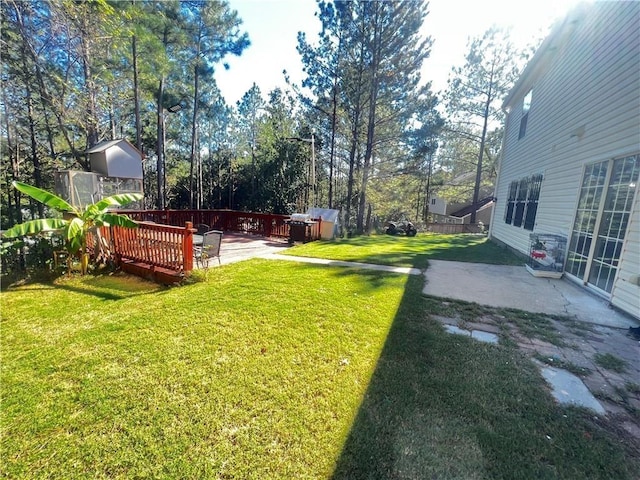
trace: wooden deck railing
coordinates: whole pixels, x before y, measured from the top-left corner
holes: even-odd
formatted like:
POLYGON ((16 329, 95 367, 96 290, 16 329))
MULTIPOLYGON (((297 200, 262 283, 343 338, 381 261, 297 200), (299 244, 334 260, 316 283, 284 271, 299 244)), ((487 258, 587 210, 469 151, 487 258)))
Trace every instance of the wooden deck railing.
MULTIPOLYGON (((224 210, 118 210, 118 213, 127 215, 138 223, 139 227, 132 229, 114 226, 100 229, 103 238, 119 267, 126 271, 166 283, 173 283, 179 281, 193 270, 193 234, 197 231, 193 227, 199 224, 206 224, 212 229, 228 232, 239 232, 271 237, 288 238, 290 233, 289 216, 224 210)), ((321 221, 310 224, 310 240, 320 239, 321 221)))
POLYGON ((173 283, 179 281, 193 270, 193 235, 195 231, 192 227, 191 222, 186 222, 184 227, 164 225, 148 222, 138 222, 138 228, 127 228, 115 226, 101 228, 101 235, 112 252, 116 262, 121 269, 165 283, 173 283))
POLYGON ((289 227, 286 222, 290 216, 284 215, 268 214, 227 210, 117 210, 137 221, 148 221, 168 225, 180 226, 190 221, 194 226, 204 223, 214 229, 226 232, 237 232, 253 234, 269 237, 289 238, 289 227))

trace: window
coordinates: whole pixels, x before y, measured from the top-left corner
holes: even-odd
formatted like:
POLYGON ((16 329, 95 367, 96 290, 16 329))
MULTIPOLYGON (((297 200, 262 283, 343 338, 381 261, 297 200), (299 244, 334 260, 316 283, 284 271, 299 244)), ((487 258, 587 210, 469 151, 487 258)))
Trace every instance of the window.
POLYGON ((534 227, 538 203, 542 180, 542 175, 538 174, 531 177, 529 188, 529 192, 526 205, 526 212, 524 220, 524 228, 527 230, 533 231, 534 227))
POLYGON ((528 117, 528 113, 531 105, 532 97, 532 90, 529 91, 525 96, 523 100, 522 110, 522 114, 520 126, 519 137, 517 138, 521 139, 525 136, 526 132, 527 123, 528 117))
POLYGON ((543 176, 540 174, 535 175, 511 182, 509 192, 505 214, 505 223, 518 227, 523 227, 527 230, 533 231, 534 227, 541 185, 543 176))
POLYGON ((517 196, 516 198, 515 213, 513 221, 513 225, 518 227, 522 226, 523 217, 526 204, 529 182, 529 178, 526 178, 519 181, 517 196))
POLYGON ((505 218, 505 222, 508 224, 511 224, 513 219, 513 213, 518 186, 518 181, 514 181, 510 184, 508 200, 505 218))
POLYGON ((434 198, 432 199, 431 200, 431 205, 435 205, 436 203, 436 199, 434 198))

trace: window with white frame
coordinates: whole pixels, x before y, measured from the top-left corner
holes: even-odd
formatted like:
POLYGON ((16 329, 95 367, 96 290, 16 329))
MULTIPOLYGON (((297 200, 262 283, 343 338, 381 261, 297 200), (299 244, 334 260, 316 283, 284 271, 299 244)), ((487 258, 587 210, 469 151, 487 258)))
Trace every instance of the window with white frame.
POLYGON ((532 98, 532 90, 529 90, 525 96, 523 100, 521 121, 520 126, 519 135, 518 139, 522 139, 525 135, 527 126, 528 118, 528 114, 530 109, 532 98))

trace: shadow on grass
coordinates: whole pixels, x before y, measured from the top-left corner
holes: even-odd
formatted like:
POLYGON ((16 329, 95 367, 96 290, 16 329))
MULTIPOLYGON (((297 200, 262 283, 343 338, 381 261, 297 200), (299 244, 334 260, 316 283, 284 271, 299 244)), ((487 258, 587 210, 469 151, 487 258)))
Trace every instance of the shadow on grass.
POLYGON ((410 276, 401 304, 366 392, 332 476, 333 480, 375 478, 591 478, 637 478, 640 468, 620 442, 596 424, 592 413, 580 409, 559 407, 554 403, 534 365, 514 348, 479 343, 467 337, 445 334, 441 326, 429 318, 428 304, 421 295, 422 278, 410 276))
POLYGON ((101 299, 107 301, 113 301, 122 300, 136 295, 117 294, 106 290, 101 290, 94 287, 84 287, 76 285, 66 284, 60 284, 55 286, 57 288, 71 292, 76 293, 93 296, 101 299))
POLYGON ((49 291, 59 289, 100 298, 106 301, 115 301, 152 293, 156 293, 165 288, 158 285, 128 274, 116 274, 112 275, 104 274, 99 275, 89 274, 83 276, 79 275, 69 276, 54 272, 46 275, 42 274, 35 277, 24 278, 9 285, 4 285, 2 291, 10 291, 12 287, 27 287, 31 290, 38 290, 49 291))

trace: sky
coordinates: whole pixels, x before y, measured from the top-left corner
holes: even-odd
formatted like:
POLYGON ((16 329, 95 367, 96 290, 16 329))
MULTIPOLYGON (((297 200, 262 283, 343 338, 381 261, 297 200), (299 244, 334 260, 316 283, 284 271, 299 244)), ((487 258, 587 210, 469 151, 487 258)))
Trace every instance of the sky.
MULTIPOLYGON (((225 61, 229 66, 228 71, 219 65, 215 74, 216 81, 228 104, 233 105, 250 89, 254 82, 259 86, 264 97, 276 87, 286 87, 282 71, 286 69, 293 82, 299 85, 303 78, 302 65, 296 49, 298 31, 306 32, 308 41, 315 43, 320 27, 320 22, 315 15, 317 9, 315 0, 227 0, 231 8, 237 11, 243 21, 242 30, 248 32, 251 44, 240 57, 226 57, 225 61)), ((547 34, 551 23, 563 16, 579 0, 532 0, 527 2, 519 0, 430 0, 429 11, 423 25, 423 32, 434 40, 430 56, 423 64, 422 75, 423 81, 432 81, 432 91, 437 92, 444 89, 451 67, 463 65, 469 38, 480 36, 493 25, 512 28, 512 42, 524 47, 547 34)))

